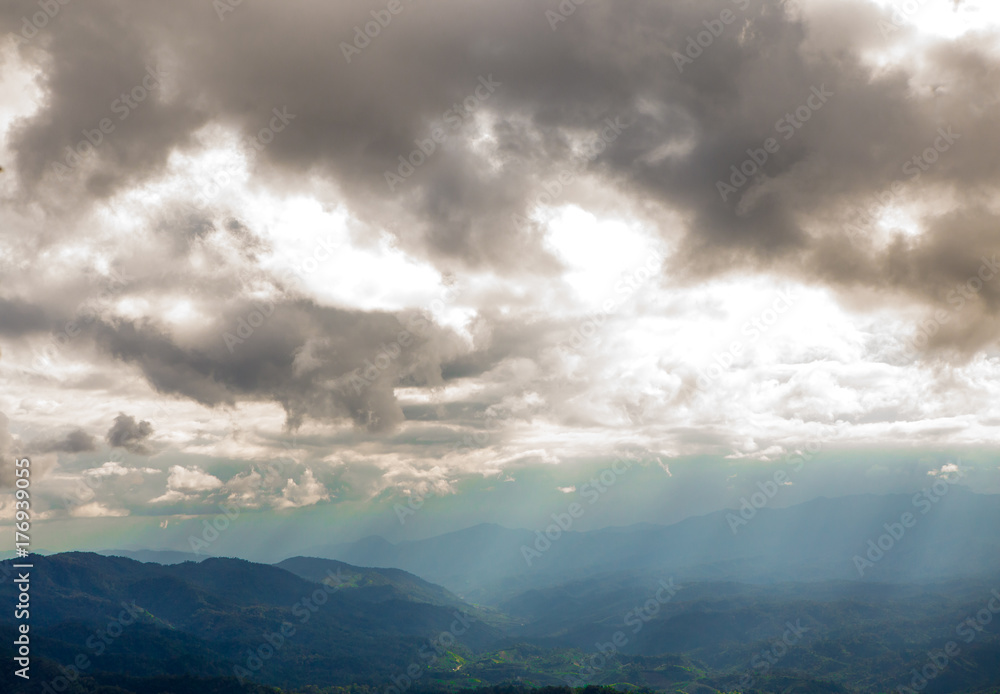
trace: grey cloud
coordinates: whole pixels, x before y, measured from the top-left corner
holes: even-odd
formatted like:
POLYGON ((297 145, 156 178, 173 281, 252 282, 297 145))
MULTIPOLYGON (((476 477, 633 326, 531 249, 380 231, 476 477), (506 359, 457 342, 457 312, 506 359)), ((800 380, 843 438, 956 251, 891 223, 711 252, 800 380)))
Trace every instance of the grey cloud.
POLYGON ((44 311, 20 299, 0 299, 0 334, 14 337, 23 335, 28 333, 42 331, 49 327, 44 311))
POLYGON ((441 383, 441 363, 449 359, 460 349, 455 340, 420 316, 399 317, 385 313, 368 313, 321 307, 307 300, 284 300, 270 305, 239 302, 224 308, 221 318, 205 332, 196 347, 183 346, 152 321, 101 323, 95 327, 94 339, 105 353, 139 367, 150 384, 160 392, 185 396, 208 406, 231 406, 241 400, 274 401, 284 406, 289 426, 296 427, 308 418, 326 421, 346 417, 370 431, 390 430, 404 419, 393 390, 400 385, 432 386, 441 383))
MULTIPOLYGON (((172 149, 187 144, 194 130, 206 121, 191 100, 173 101, 163 95, 170 85, 164 80, 157 84, 148 78, 150 68, 155 72, 162 64, 157 41, 151 41, 151 26, 138 20, 144 9, 111 0, 99 0, 84 7, 64 7, 32 40, 21 48, 22 54, 46 65, 39 82, 47 97, 38 116, 15 123, 11 136, 16 143, 16 170, 27 194, 43 189, 59 193, 47 202, 50 207, 67 209, 89 196, 104 197, 161 169, 172 149), (59 163, 73 170, 60 180, 53 179, 53 165, 59 163), (81 162, 66 155, 68 146, 84 153, 81 162), (106 118, 112 131, 101 134, 101 122, 106 118), (88 141, 97 142, 96 147, 78 146, 88 141)), ((39 11, 36 2, 19 1, 5 4, 0 16, 4 29, 20 33, 23 18, 39 11)))
MULTIPOLYGON (((61 438, 46 439, 32 442, 31 448, 42 453, 57 452, 76 453, 96 451, 95 438, 82 429, 74 429, 61 438)), ((109 438, 119 425, 120 415, 109 434, 109 438)), ((122 436, 120 430, 115 435, 119 440, 122 436)), ((112 445, 121 446, 121 443, 113 443, 112 445)))
MULTIPOLYGON (((667 209, 690 221, 669 269, 673 281, 697 282, 713 274, 748 268, 777 271, 843 288, 877 288, 888 302, 903 294, 926 302, 968 273, 963 264, 947 265, 916 287, 941 226, 956 245, 989 255, 995 246, 957 215, 921 220, 929 233, 910 244, 902 237, 884 249, 852 244, 844 230, 851 211, 900 178, 906 184, 901 200, 921 200, 946 192, 972 204, 994 189, 998 179, 992 107, 998 95, 991 35, 971 35, 959 42, 925 40, 923 64, 877 72, 864 61, 865 50, 886 45, 877 30, 878 12, 867 2, 823 3, 824 23, 817 29, 777 0, 750 3, 744 12, 730 0, 695 3, 585 3, 553 32, 543 12, 557 3, 452 0, 408 6, 359 54, 347 63, 340 46, 379 4, 356 0, 333 4, 310 2, 244 3, 221 23, 203 2, 179 0, 170 4, 100 0, 81 13, 68 7, 21 53, 46 63, 44 108, 11 132, 17 174, 26 189, 42 190, 45 166, 98 122, 121 92, 139 83, 148 64, 163 64, 168 74, 163 86, 119 123, 78 181, 89 195, 106 196, 157 172, 173 149, 197 149, 196 131, 211 118, 251 136, 269 123, 276 107, 295 116, 259 155, 256 174, 271 186, 290 188, 318 173, 336 185, 362 223, 358 236, 387 227, 408 251, 430 258, 443 269, 489 267, 507 275, 553 273, 560 267, 541 242, 539 229, 514 227, 510 215, 523 213, 557 171, 576 165, 624 195, 672 241, 679 232, 665 223, 667 209), (724 201, 715 186, 770 136, 781 144, 755 177, 724 201), (605 118, 618 116, 631 125, 595 161, 581 165, 571 151, 574 138, 590 138, 605 118), (443 123, 448 139, 395 191, 388 190, 386 174, 443 123), (916 180, 902 174, 901 165, 927 148, 943 125, 961 133, 962 140, 916 180), (673 55, 726 8, 738 18, 681 72, 673 55), (834 94, 785 142, 775 124, 822 87, 834 94), (489 75, 502 84, 454 127, 443 119, 489 75), (489 138, 480 139, 476 117, 489 127, 489 138)), ((214 359, 203 355, 189 361, 185 389, 208 403, 227 401, 245 380, 241 375, 200 383, 214 359)), ((15 30, 34 3, 24 0, 5 5, 1 28, 15 30)), ((323 396, 310 396, 308 410, 338 410, 323 396)), ((987 340, 943 332, 965 348, 987 340)), ((371 398, 392 419, 384 390, 371 398)), ((990 294, 983 294, 983 310, 995 314, 990 294)), ((249 238, 229 227, 241 244, 249 238)), ((366 404, 347 406, 356 416, 366 404)), ((984 211, 987 225, 1000 221, 984 211)))
POLYGON ((153 432, 153 428, 149 421, 137 421, 134 417, 121 413, 115 418, 114 423, 107 433, 106 440, 113 447, 119 447, 136 454, 143 455, 149 455, 151 451, 147 444, 149 438, 153 432))

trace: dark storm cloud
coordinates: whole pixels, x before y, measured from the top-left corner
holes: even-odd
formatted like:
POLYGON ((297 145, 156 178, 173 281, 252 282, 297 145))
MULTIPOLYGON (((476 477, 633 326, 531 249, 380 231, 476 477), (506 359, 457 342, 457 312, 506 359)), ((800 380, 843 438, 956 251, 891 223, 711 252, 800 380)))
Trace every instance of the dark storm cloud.
MULTIPOLYGON (((512 226, 511 215, 526 213, 546 180, 575 161, 574 142, 593 137, 607 117, 630 124, 595 160, 581 165, 632 200, 672 239, 665 211, 678 212, 689 224, 671 269, 674 281, 699 281, 708 275, 747 267, 782 272, 844 288, 879 288, 888 302, 903 294, 926 301, 975 272, 964 261, 942 264, 931 276, 923 271, 940 238, 947 238, 970 259, 1000 250, 1000 236, 980 232, 1000 221, 982 205, 975 224, 965 215, 947 214, 920 220, 929 234, 876 247, 865 245, 872 221, 862 221, 861 243, 852 242, 844 227, 878 194, 901 181, 900 205, 948 194, 971 203, 983 201, 998 181, 994 108, 999 92, 992 36, 971 34, 959 41, 923 40, 922 60, 905 67, 873 68, 865 55, 913 36, 907 28, 885 39, 878 30, 880 14, 866 2, 816 3, 823 26, 811 26, 785 2, 586 2, 553 28, 546 14, 557 2, 461 0, 409 4, 348 62, 343 47, 384 3, 338 2, 243 3, 220 20, 210 4, 195 0, 166 3, 103 1, 65 7, 21 52, 45 67, 46 103, 11 133, 18 174, 25 188, 42 190, 46 168, 106 116, 120 95, 141 83, 152 64, 167 74, 112 132, 73 179, 90 195, 105 196, 158 171, 174 148, 198 148, 194 132, 211 118, 253 136, 271 123, 277 108, 291 119, 261 152, 258 174, 276 188, 289 188, 317 173, 336 183, 363 224, 389 228, 407 250, 430 258, 443 269, 484 266, 506 273, 553 273, 557 267, 532 226, 512 226), (771 137, 781 146, 724 200, 718 187, 771 137), (385 177, 439 128, 446 136, 393 191, 385 177), (941 128, 950 128, 960 137, 916 178, 901 168, 933 145, 941 128), (678 60, 698 34, 727 10, 735 17, 689 62, 678 60)), ((172 367, 161 367, 203 401, 224 402, 254 380, 242 368, 228 366, 222 379, 210 378, 216 361, 203 355, 167 358, 168 347, 134 328, 172 367)), ((17 31, 36 3, 20 0, 0 9, 4 29, 17 31)), ((316 397, 287 397, 288 410, 339 409, 316 397)), ((974 304, 983 317, 993 315, 992 293, 984 292, 974 304)), ((971 348, 983 340, 950 332, 957 345, 971 348)), ((73 189, 61 186, 54 195, 73 196, 73 189)), ((364 404, 347 405, 357 419, 364 404)))
MULTIPOLYGON (((126 184, 132 184, 161 167, 172 148, 182 146, 205 119, 189 99, 165 101, 164 66, 143 9, 123 3, 98 0, 78 7, 66 6, 21 47, 24 55, 39 62, 44 69, 40 84, 48 95, 38 115, 13 125, 17 173, 29 190, 35 190, 47 176, 48 188, 59 190, 59 195, 47 202, 54 207, 72 202, 78 195, 105 197, 126 184), (68 168, 61 177, 54 175, 56 163, 68 168), (67 153, 69 146, 77 151, 77 158, 67 153)), ((21 34, 24 19, 40 11, 37 2, 6 2, 1 12, 5 29, 21 34)))
MULTIPOLYGON (((31 448, 41 453, 58 452, 75 453, 96 451, 95 438, 81 429, 76 429, 60 438, 45 439, 32 442, 31 448)), ((112 431, 119 426, 118 417, 112 431)), ((121 439, 120 435, 116 433, 116 439, 121 439)), ((121 443, 112 443, 118 447, 121 443)))
POLYGON ((11 337, 19 336, 27 333, 45 330, 48 326, 44 311, 39 308, 19 299, 6 299, 0 298, 0 334, 11 337))
POLYGON ((455 341, 421 316, 398 317, 387 313, 367 313, 322 307, 303 299, 277 302, 238 303, 224 309, 219 320, 206 328, 194 345, 183 345, 152 321, 101 323, 95 327, 95 340, 106 353, 126 362, 136 364, 158 392, 182 395, 209 406, 228 406, 242 400, 274 401, 284 406, 289 425, 296 428, 307 418, 325 421, 346 417, 372 431, 389 430, 404 419, 392 390, 399 385, 431 386, 441 384, 441 363, 459 351, 455 341))
POLYGON ((107 433, 106 440, 113 447, 120 447, 132 453, 143 455, 148 455, 152 450, 145 444, 154 431, 151 423, 147 421, 137 421, 134 417, 121 413, 115 418, 114 423, 107 433))

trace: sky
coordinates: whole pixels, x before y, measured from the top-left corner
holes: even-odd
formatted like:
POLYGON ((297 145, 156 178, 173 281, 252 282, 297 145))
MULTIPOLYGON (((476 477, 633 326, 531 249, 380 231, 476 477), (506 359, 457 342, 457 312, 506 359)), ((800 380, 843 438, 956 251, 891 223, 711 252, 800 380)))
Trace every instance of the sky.
MULTIPOLYGON (((122 547, 186 549, 201 523, 229 509, 242 519, 215 548, 233 554, 265 542, 287 550, 379 534, 392 540, 425 537, 483 522, 537 528, 619 458, 632 462, 579 527, 668 522, 735 506, 778 469, 796 469, 773 504, 781 507, 822 495, 913 492, 957 464, 973 491, 1000 494, 1000 350, 1000 213, 997 115, 1000 104, 1000 8, 986 0, 716 0, 652 2, 486 0, 286 1, 11 0, 0 11, 0 456, 30 456, 35 547, 52 551, 122 547)), ((2 518, 13 518, 13 464, 0 470, 2 518)))

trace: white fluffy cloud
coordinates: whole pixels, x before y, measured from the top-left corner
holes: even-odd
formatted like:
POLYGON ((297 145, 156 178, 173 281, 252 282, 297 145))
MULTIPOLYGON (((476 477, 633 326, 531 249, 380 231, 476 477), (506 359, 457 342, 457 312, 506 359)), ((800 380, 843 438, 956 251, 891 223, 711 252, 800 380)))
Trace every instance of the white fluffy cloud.
POLYGON ((215 490, 223 486, 222 481, 216 477, 203 471, 197 467, 188 468, 180 465, 175 465, 170 468, 167 483, 167 490, 163 495, 151 500, 151 503, 166 503, 187 500, 197 493, 215 490))
POLYGON ((99 502, 96 501, 74 507, 71 511, 71 516, 78 518, 118 517, 124 517, 130 515, 129 509, 111 508, 99 502))
POLYGON ((288 479, 287 483, 282 492, 281 498, 275 501, 274 507, 278 509, 295 508, 313 505, 321 501, 329 499, 330 495, 323 484, 316 479, 311 469, 307 469, 302 475, 298 484, 292 479, 288 479))

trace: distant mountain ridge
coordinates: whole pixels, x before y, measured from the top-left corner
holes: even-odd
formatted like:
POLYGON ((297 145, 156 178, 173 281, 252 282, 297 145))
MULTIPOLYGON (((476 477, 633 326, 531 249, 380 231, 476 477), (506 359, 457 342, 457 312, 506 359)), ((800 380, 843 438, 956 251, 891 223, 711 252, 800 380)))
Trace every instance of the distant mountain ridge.
POLYGON ((213 555, 201 555, 187 552, 168 550, 154 550, 142 549, 136 550, 114 549, 96 550, 95 554, 106 556, 114 556, 128 558, 145 563, 155 563, 163 565, 179 564, 188 561, 199 562, 213 555))
POLYGON ((314 582, 322 582, 332 573, 354 587, 372 587, 381 586, 390 587, 411 600, 435 605, 468 609, 470 606, 448 590, 424 580, 403 570, 394 568, 361 568, 341 561, 300 556, 287 559, 274 565, 298 576, 314 582))
POLYGON ((428 539, 392 544, 380 538, 366 538, 355 543, 311 547, 308 554, 367 566, 400 568, 443 586, 467 600, 492 604, 528 588, 556 585, 582 576, 621 570, 644 571, 652 569, 700 580, 768 582, 776 581, 870 580, 892 582, 923 581, 985 576, 1000 570, 1000 533, 983 531, 988 528, 1000 528, 1000 495, 977 495, 961 487, 954 487, 934 502, 911 495, 864 495, 816 499, 789 508, 746 511, 730 510, 689 518, 669 526, 640 525, 581 532, 551 532, 555 540, 541 537, 546 527, 534 531, 483 524, 428 539), (907 513, 914 515, 914 525, 892 540, 890 549, 871 561, 869 541, 875 543, 907 513), (859 573, 857 557, 870 561, 859 573))

